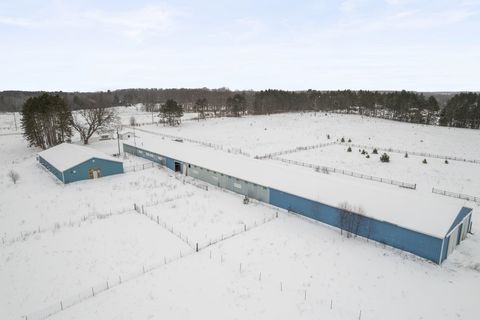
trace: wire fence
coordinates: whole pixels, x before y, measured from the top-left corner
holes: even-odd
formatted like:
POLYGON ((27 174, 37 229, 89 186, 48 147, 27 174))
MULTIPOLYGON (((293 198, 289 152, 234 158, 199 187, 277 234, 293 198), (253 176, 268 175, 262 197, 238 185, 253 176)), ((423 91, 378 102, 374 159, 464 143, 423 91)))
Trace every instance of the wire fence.
POLYGON ((240 234, 267 223, 279 217, 277 210, 275 214, 268 217, 265 217, 261 220, 250 223, 246 223, 239 227, 229 232, 222 233, 222 234, 214 238, 212 238, 203 242, 196 241, 193 237, 184 232, 183 233, 176 227, 172 224, 169 224, 158 214, 149 213, 145 205, 140 205, 134 204, 134 208, 136 212, 143 215, 175 236, 185 243, 194 250, 199 251, 204 249, 210 246, 233 237, 240 234))
POLYGON ((316 145, 302 146, 298 147, 279 151, 263 155, 255 156, 256 159, 265 159, 277 157, 281 155, 289 154, 298 152, 326 147, 334 145, 344 145, 356 148, 365 149, 376 149, 380 151, 397 153, 406 154, 430 158, 435 158, 463 162, 467 162, 471 163, 480 164, 480 160, 474 159, 469 159, 460 157, 444 155, 422 152, 411 151, 393 148, 377 147, 365 145, 350 143, 351 142, 331 141, 333 142, 314 144, 316 145))
POLYGON ((41 234, 48 232, 56 232, 63 228, 68 227, 77 227, 84 223, 91 222, 97 220, 102 220, 114 216, 133 212, 134 210, 129 207, 106 213, 99 213, 91 214, 83 216, 76 220, 72 220, 61 222, 57 222, 52 225, 45 227, 38 227, 38 228, 25 231, 22 231, 17 235, 10 238, 3 236, 1 240, 2 245, 10 245, 16 242, 24 241, 33 236, 41 234))
POLYGON ((331 172, 350 176, 363 179, 384 183, 394 185, 401 187, 416 190, 416 184, 409 183, 395 180, 391 179, 377 177, 369 175, 359 173, 347 170, 324 166, 316 165, 299 161, 282 158, 276 157, 275 156, 274 160, 278 160, 285 163, 301 166, 313 169, 318 172, 325 173, 329 173, 331 172))
POLYGON ((160 268, 166 265, 179 260, 186 256, 190 255, 196 251, 190 250, 184 252, 180 251, 178 255, 173 255, 169 257, 164 257, 163 262, 159 262, 154 264, 141 266, 142 268, 130 273, 111 278, 83 290, 76 294, 61 300, 49 306, 26 315, 22 317, 25 320, 43 320, 70 307, 88 299, 92 298, 101 293, 116 287, 124 283, 160 268))
POLYGON ((187 178, 188 176, 181 175, 179 174, 175 174, 174 176, 176 180, 177 180, 183 183, 184 184, 186 183, 194 186, 205 191, 208 191, 209 189, 207 184, 199 182, 199 180, 195 179, 191 179, 187 178))
POLYGON ((326 314, 329 312, 335 312, 336 316, 342 319, 360 320, 367 319, 369 309, 365 309, 353 307, 346 307, 347 303, 335 297, 326 290, 324 283, 315 283, 312 277, 308 277, 303 281, 296 282, 287 277, 287 281, 278 277, 273 275, 270 270, 262 270, 255 266, 255 264, 249 265, 237 259, 232 259, 220 252, 210 250, 208 255, 203 256, 217 264, 229 269, 231 274, 238 274, 243 278, 247 278, 252 281, 259 283, 262 288, 273 292, 277 291, 289 301, 298 304, 309 304, 321 307, 326 314))
POLYGON ((143 170, 156 167, 161 167, 161 166, 153 162, 148 162, 150 163, 146 163, 137 165, 128 166, 124 167, 124 172, 134 172, 143 170))
MULTIPOLYGON (((106 219, 118 215, 136 212, 136 203, 132 207, 124 208, 114 211, 110 211, 107 213, 96 213, 83 216, 76 220, 71 220, 62 222, 58 222, 46 227, 41 227, 21 232, 17 235, 10 238, 2 235, 1 242, 2 245, 10 245, 16 242, 24 241, 33 236, 49 232, 56 232, 65 227, 77 227, 84 223, 93 221, 106 219)), ((185 198, 190 197, 195 193, 191 192, 185 192, 187 193, 180 194, 162 199, 145 202, 141 207, 146 208, 156 206, 185 198)))
POLYGON ((326 147, 329 146, 334 145, 337 143, 335 142, 330 142, 326 143, 321 143, 313 145, 305 146, 300 146, 295 148, 283 150, 258 156, 255 156, 256 159, 265 159, 270 158, 277 157, 281 155, 289 154, 307 150, 309 150, 326 147))
POLYGON ((342 145, 346 145, 352 147, 364 149, 376 149, 381 151, 388 152, 398 153, 412 155, 424 157, 433 158, 463 162, 467 162, 471 163, 480 164, 480 160, 463 158, 459 157, 444 155, 440 155, 431 153, 411 151, 392 148, 378 147, 369 146, 365 145, 358 144, 337 142, 337 144, 342 145))
POLYGON ((181 142, 185 141, 205 146, 213 149, 222 151, 234 154, 242 155, 247 157, 251 157, 251 155, 240 148, 231 147, 227 147, 222 145, 190 138, 183 137, 162 133, 144 129, 136 128, 136 130, 151 134, 160 136, 181 142))
POLYGON ((161 220, 159 215, 151 214, 147 212, 146 207, 151 205, 151 203, 142 205, 133 204, 134 212, 143 215, 177 237, 189 246, 191 250, 185 251, 180 250, 178 255, 174 255, 169 257, 164 256, 163 262, 142 266, 142 268, 133 272, 115 277, 111 277, 104 281, 90 287, 76 294, 61 300, 51 305, 22 317, 25 320, 43 320, 70 307, 120 285, 126 282, 134 279, 168 264, 179 260, 196 252, 245 232, 278 218, 278 213, 269 217, 264 217, 262 221, 256 221, 248 225, 244 224, 241 228, 236 229, 231 232, 223 234, 217 238, 208 241, 204 243, 199 243, 190 238, 185 234, 183 234, 172 225, 167 224, 165 221, 161 220))
POLYGON ((458 198, 461 199, 475 202, 480 204, 480 197, 473 196, 459 193, 456 193, 439 189, 433 188, 432 189, 432 193, 438 194, 450 197, 458 198))

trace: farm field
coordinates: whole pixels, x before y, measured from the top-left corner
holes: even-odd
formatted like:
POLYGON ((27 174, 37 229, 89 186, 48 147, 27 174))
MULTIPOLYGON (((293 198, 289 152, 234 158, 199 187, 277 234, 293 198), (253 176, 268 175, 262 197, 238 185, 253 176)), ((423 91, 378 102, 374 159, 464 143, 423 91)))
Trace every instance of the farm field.
POLYGON ((480 132, 473 130, 421 125, 393 121, 354 115, 306 112, 307 113, 292 113, 276 114, 265 116, 248 116, 240 118, 216 118, 203 121, 186 121, 179 127, 165 127, 161 125, 146 125, 143 129, 200 140, 222 145, 226 147, 240 148, 254 156, 292 148, 339 140, 343 137, 350 140, 354 143, 380 147, 401 149, 476 159, 480 160, 480 149, 476 144, 480 137, 480 132), (328 134, 332 139, 326 139, 328 134))
MULTIPOLYGON (((138 169, 121 175, 63 185, 36 163, 37 149, 28 147, 21 135, 1 135, 0 143, 0 281, 7 284, 0 289, 0 319, 20 319, 26 315, 33 315, 96 285, 142 269, 146 265, 156 265, 152 270, 52 315, 49 319, 158 319, 162 318, 259 319, 385 319, 477 319, 480 309, 476 302, 480 292, 480 237, 477 231, 479 205, 466 201, 473 209, 473 232, 441 266, 389 247, 362 239, 341 237, 340 231, 317 222, 253 201, 244 206, 243 197, 176 174, 164 168, 155 167, 139 169, 149 161, 129 155, 121 155, 125 167, 136 165, 138 169), (11 168, 21 175, 15 186, 6 176, 11 168), (162 265, 166 256, 178 256, 178 260, 162 265), (195 252, 195 243, 201 244, 201 251, 195 252)), ((135 143, 140 146, 146 137, 162 139, 154 133, 189 138, 244 151, 252 156, 345 138, 355 143, 476 159, 480 159, 479 131, 416 125, 350 115, 315 113, 294 113, 266 116, 253 116, 186 121, 176 128, 145 124, 137 129, 135 143)), ((391 163, 381 164, 376 154, 367 159, 354 148, 349 154, 345 146, 333 146, 291 153, 281 157, 418 184, 417 193, 431 192, 432 187, 479 196, 480 164, 451 161, 447 165, 440 159, 427 158, 429 164, 422 164, 423 157, 390 153, 391 163)), ((89 146, 110 155, 118 152, 117 140, 93 141, 89 146)), ((149 115, 132 108, 121 108, 121 120, 126 126, 132 114, 138 120, 149 115)), ((0 123, 10 123, 9 115, 0 115, 0 123)), ((321 177, 323 173, 299 167, 321 177)))
POLYGON ((0 252, 2 267, 0 275, 3 286, 1 299, 4 307, 1 318, 12 319, 22 310, 35 310, 40 305, 50 305, 74 295, 100 283, 122 277, 141 270, 143 266, 163 262, 165 257, 177 256, 181 250, 185 254, 192 249, 167 231, 160 228, 146 219, 130 212, 97 219, 89 219, 36 235, 30 239, 16 242, 3 248, 0 252))
MULTIPOLYGON (((364 150, 369 153, 370 159, 362 154, 358 148, 353 147, 351 152, 347 152, 348 145, 333 145, 325 147, 311 150, 301 151, 289 154, 281 155, 281 158, 303 162, 318 165, 348 170, 364 174, 416 184, 418 189, 428 192, 433 188, 474 195, 477 195, 480 188, 480 164, 450 160, 447 165, 444 159, 433 158, 410 155, 406 159, 403 153, 387 152, 390 158, 390 163, 381 163, 379 159, 383 151, 379 151, 378 154, 372 154, 372 149, 364 150), (423 163, 423 159, 427 159, 427 164, 423 163)), ((312 169, 304 168, 311 171, 312 169)))

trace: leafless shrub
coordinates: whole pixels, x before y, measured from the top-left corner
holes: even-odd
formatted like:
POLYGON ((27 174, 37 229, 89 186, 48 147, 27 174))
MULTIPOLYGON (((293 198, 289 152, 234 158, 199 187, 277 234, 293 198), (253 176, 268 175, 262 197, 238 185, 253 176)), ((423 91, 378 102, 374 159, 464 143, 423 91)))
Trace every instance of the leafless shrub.
POLYGON ((14 184, 18 183, 17 182, 20 178, 20 177, 19 173, 15 171, 13 169, 9 171, 7 175, 14 184))

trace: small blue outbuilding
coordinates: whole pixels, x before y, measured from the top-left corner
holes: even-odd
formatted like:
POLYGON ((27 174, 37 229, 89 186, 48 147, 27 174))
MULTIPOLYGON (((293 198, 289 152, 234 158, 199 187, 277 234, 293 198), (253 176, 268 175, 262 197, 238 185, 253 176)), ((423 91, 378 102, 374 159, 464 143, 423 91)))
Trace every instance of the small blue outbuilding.
POLYGON ((111 175, 119 174, 124 172, 123 166, 123 162, 118 159, 95 150, 91 148, 68 143, 63 143, 39 153, 37 158, 38 162, 53 174, 57 178, 65 184, 78 181, 98 178, 111 175))

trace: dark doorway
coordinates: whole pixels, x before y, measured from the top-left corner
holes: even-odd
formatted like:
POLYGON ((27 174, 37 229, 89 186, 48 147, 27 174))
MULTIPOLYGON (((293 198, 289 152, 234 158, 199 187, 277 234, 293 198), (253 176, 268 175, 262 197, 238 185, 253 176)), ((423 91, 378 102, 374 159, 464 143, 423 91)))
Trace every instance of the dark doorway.
POLYGON ((181 163, 177 162, 175 162, 175 172, 179 172, 183 171, 181 169, 181 163))

